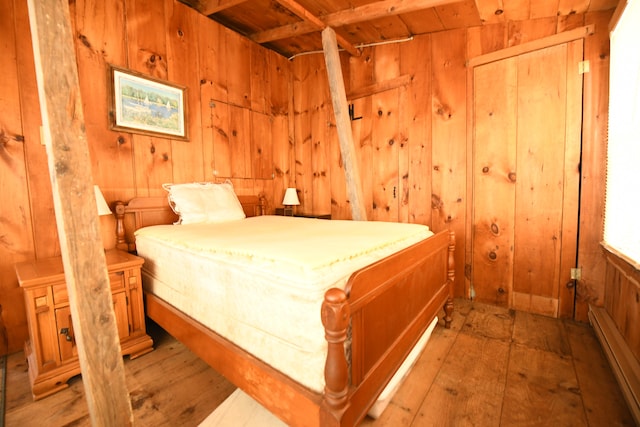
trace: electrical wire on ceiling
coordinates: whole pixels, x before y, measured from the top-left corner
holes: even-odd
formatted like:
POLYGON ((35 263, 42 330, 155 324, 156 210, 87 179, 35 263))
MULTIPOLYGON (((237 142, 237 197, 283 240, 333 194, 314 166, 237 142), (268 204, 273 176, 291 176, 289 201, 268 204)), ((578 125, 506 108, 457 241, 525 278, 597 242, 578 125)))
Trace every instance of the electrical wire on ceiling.
MULTIPOLYGON (((367 43, 353 46, 358 49, 388 44, 399 43, 405 42, 412 41, 414 37, 410 35, 410 37, 399 39, 388 40, 377 42, 367 43)), ((295 57, 300 56, 321 53, 325 52, 322 50, 315 50, 317 51, 302 52, 294 55, 288 58, 289 61, 293 60, 295 57)), ((339 51, 343 51, 346 49, 339 49, 339 51)))

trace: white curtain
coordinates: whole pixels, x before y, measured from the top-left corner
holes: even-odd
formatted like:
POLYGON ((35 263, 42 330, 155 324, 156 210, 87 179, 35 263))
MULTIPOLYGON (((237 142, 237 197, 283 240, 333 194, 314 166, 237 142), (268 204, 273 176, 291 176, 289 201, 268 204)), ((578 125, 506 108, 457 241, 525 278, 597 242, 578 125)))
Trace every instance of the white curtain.
POLYGON ((612 249, 636 266, 640 265, 640 0, 630 0, 611 35, 609 123, 607 158, 607 173, 604 240, 605 245, 612 249))

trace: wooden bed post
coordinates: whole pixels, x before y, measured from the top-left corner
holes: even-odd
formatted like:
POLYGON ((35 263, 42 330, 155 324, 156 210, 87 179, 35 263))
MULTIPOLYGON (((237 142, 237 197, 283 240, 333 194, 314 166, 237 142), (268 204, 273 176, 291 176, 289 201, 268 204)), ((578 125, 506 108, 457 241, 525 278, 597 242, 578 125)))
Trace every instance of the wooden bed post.
POLYGON ((455 275, 455 232, 450 230, 449 235, 448 255, 447 270, 447 285, 449 289, 449 295, 444 307, 445 315, 444 319, 445 323, 445 328, 451 328, 452 314, 454 309, 453 298, 453 290, 455 275))
POLYGON ((124 223, 125 207, 124 203, 120 201, 116 201, 115 204, 114 214, 116 219, 116 247, 117 249, 129 252, 129 246, 126 240, 124 223))
POLYGON ((325 337, 328 343, 328 352, 325 367, 325 385, 324 402, 335 420, 339 420, 341 415, 346 408, 348 387, 348 367, 344 349, 344 343, 346 339, 350 316, 350 309, 345 292, 335 287, 326 292, 321 311, 322 322, 325 329, 325 337))

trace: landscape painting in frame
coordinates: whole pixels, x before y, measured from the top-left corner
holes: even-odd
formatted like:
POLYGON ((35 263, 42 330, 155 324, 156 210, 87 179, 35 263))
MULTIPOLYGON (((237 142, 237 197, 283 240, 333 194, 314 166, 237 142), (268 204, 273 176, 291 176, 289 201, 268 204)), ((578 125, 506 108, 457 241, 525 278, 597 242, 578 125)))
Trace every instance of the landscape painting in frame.
POLYGON ((182 87, 138 74, 112 66, 110 70, 113 91, 111 114, 111 129, 143 134, 167 137, 174 139, 188 140, 186 121, 186 89, 182 87))

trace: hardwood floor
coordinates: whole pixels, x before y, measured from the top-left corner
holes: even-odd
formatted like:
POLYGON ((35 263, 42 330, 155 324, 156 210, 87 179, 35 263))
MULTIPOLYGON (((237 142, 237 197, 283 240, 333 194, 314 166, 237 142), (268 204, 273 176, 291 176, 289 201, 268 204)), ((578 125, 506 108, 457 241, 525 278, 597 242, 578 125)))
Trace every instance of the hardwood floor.
MULTIPOLYGON (((391 426, 631 426, 635 425, 591 327, 586 324, 552 319, 457 299, 452 329, 436 328, 425 350, 381 417, 377 420, 365 419, 362 426, 391 426)), ((234 390, 233 386, 158 327, 151 324, 148 328, 156 347, 154 351, 135 360, 124 359, 136 426, 196 426, 234 390)), ((89 426, 90 422, 80 376, 71 380, 69 388, 36 402, 32 401, 28 384, 27 366, 22 353, 16 353, 7 359, 6 409, 5 422, 7 426, 89 426)))

